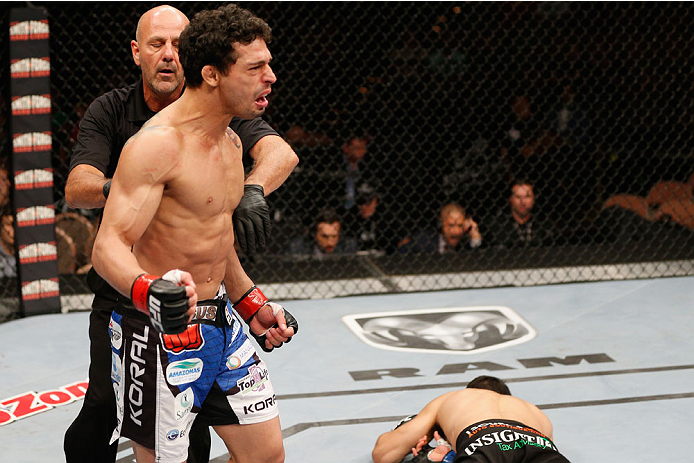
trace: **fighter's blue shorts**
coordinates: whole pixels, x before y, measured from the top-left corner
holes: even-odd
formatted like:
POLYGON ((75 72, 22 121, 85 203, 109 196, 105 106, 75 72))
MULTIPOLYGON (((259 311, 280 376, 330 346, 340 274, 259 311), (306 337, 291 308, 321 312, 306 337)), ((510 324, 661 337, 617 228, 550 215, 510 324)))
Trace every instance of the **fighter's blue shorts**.
POLYGON ((209 425, 248 424, 270 420, 278 415, 278 407, 265 363, 258 357, 253 346, 224 300, 215 299, 198 302, 195 319, 182 334, 168 335, 157 333, 145 315, 120 305, 112 314, 109 329, 112 346, 112 381, 116 396, 118 421, 111 442, 123 436, 155 451, 159 462, 180 463, 188 457, 188 433, 196 417, 209 425))

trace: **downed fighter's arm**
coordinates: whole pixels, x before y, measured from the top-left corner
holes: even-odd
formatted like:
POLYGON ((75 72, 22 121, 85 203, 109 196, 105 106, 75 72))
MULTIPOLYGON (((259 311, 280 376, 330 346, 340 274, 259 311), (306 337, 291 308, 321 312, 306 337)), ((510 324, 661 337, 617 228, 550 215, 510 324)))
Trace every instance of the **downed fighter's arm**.
POLYGON ((439 409, 449 393, 438 397, 430 402, 413 418, 409 421, 399 426, 395 429, 379 436, 372 452, 372 458, 375 463, 400 463, 412 450, 423 436, 427 436, 427 443, 433 436, 433 431, 437 423, 436 419, 439 409))
POLYGON ((129 140, 123 148, 105 207, 103 217, 94 245, 92 256, 93 265, 98 274, 123 295, 131 297, 130 291, 134 281, 140 275, 147 272, 141 267, 131 250, 134 243, 143 235, 159 207, 163 194, 165 183, 169 180, 173 166, 180 155, 172 139, 171 129, 153 126, 151 120, 135 135, 129 140))

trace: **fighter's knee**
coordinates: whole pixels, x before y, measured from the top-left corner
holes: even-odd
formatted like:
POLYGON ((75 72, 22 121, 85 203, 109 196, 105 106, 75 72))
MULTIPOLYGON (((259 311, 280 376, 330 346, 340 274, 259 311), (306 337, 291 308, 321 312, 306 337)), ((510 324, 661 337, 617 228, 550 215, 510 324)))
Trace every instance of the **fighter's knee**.
POLYGON ((283 445, 280 443, 279 445, 275 445, 268 449, 265 456, 261 461, 265 462, 274 463, 284 463, 285 459, 285 454, 283 445))
POLYGON ((285 454, 283 445, 279 445, 269 451, 266 459, 261 460, 273 463, 284 463, 285 459, 285 454))
POLYGON ((279 446, 281 447, 277 449, 272 449, 264 448, 263 451, 253 455, 249 460, 237 459, 231 454, 230 457, 227 461, 227 463, 256 463, 261 461, 264 463, 284 463, 285 459, 285 455, 283 446, 279 446))

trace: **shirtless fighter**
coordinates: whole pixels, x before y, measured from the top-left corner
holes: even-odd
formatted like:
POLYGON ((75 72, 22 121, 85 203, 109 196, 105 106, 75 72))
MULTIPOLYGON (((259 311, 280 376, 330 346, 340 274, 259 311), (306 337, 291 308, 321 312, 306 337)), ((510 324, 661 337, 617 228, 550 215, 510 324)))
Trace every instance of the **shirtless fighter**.
POLYGON ((560 454, 552 441, 552 426, 548 417, 533 404, 512 396, 506 384, 498 378, 487 376, 479 376, 469 383, 466 389, 443 394, 426 405, 419 414, 406 418, 393 430, 383 434, 377 440, 372 456, 374 463, 400 463, 411 451, 416 455, 415 460, 419 462, 443 461, 481 463, 568 463, 567 459, 560 454), (442 445, 422 453, 423 447, 434 437, 442 444, 446 435, 450 440, 455 455, 446 453, 451 449, 442 445))
POLYGON ((204 417, 226 444, 233 462, 283 462, 284 454, 277 404, 267 368, 226 307, 226 294, 261 346, 271 349, 289 341, 299 328, 295 319, 279 305, 268 301, 245 273, 234 250, 232 215, 244 192, 244 175, 240 140, 228 126, 233 115, 251 120, 264 112, 275 76, 270 66, 271 55, 267 47, 272 35, 267 23, 233 4, 197 13, 180 37, 179 54, 187 85, 184 95, 154 116, 123 147, 92 254, 94 269, 123 296, 111 318, 110 331, 113 355, 112 378, 117 401, 118 423, 112 439, 124 436, 132 440, 137 462, 181 463, 186 460, 190 426, 197 415, 204 417))

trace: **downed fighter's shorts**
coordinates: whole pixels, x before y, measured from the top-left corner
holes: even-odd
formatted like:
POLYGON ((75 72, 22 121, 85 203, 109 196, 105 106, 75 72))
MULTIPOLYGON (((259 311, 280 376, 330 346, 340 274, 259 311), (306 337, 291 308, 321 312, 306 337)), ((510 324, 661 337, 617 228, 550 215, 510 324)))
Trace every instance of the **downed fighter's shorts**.
POLYGON ((250 424, 270 420, 278 415, 278 408, 266 366, 245 334, 238 319, 232 316, 225 300, 199 300, 194 320, 183 333, 176 335, 158 334, 145 315, 119 303, 111 318, 109 329, 112 346, 112 368, 111 375, 117 403, 117 425, 110 443, 115 442, 121 435, 157 452, 157 462, 178 463, 186 460, 188 453, 189 431, 196 417, 209 425, 250 424))
POLYGON ((543 463, 569 463, 569 461, 559 453, 557 448, 549 438, 535 429, 516 421, 497 419, 492 419, 479 422, 469 426, 460 433, 456 441, 456 454, 453 463, 471 462, 488 463, 520 463, 524 462, 543 463))

